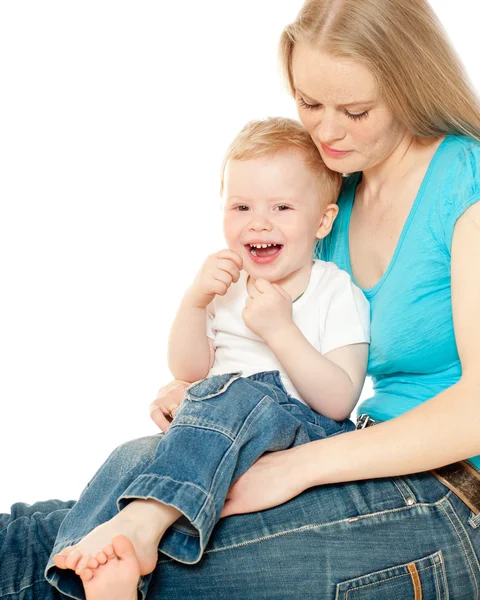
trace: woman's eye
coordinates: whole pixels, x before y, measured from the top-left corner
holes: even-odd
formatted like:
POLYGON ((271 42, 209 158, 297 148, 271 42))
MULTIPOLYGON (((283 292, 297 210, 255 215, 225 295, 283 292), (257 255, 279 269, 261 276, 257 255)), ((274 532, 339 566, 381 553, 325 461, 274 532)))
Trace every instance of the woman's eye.
POLYGON ((348 118, 355 120, 359 120, 365 118, 367 118, 369 114, 369 111, 365 111, 361 113, 355 114, 356 113, 351 113, 345 110, 344 113, 348 118))
POLYGON ((310 104, 306 102, 303 98, 299 96, 297 99, 298 102, 300 106, 308 110, 313 110, 317 109, 322 105, 318 104, 310 104))

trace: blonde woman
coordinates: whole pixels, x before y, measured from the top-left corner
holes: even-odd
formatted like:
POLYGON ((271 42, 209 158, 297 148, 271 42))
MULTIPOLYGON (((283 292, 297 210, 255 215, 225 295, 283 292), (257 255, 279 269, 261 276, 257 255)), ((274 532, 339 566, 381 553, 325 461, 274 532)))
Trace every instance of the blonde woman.
MULTIPOLYGON (((361 429, 262 457, 231 489, 223 515, 201 562, 195 566, 181 565, 161 556, 149 584, 148 599, 213 598, 265 598, 449 600, 480 598, 480 368, 480 270, 480 107, 442 30, 426 0, 309 0, 282 36, 281 55, 300 116, 330 169, 348 174, 338 202, 340 210, 328 242, 317 253, 350 272, 371 303, 372 332, 369 371, 374 381, 374 396, 362 405, 361 429)), ((47 590, 42 571, 52 547, 56 532, 70 505, 41 505, 38 514, 24 517, 24 536, 30 536, 32 550, 7 563, 1 555, 0 598, 63 598, 47 590)), ((179 387, 160 399, 159 405, 176 404, 179 387)))

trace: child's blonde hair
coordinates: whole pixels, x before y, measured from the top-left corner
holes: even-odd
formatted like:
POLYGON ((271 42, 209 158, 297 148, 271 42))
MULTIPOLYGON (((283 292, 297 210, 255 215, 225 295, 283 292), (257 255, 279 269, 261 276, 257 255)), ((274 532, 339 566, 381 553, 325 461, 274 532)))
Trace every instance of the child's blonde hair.
POLYGON ((328 169, 324 163, 317 148, 308 132, 297 120, 281 117, 270 117, 263 120, 254 120, 246 124, 231 143, 227 150, 222 164, 221 175, 221 186, 220 191, 223 195, 225 168, 229 160, 247 160, 274 154, 279 151, 286 150, 296 150, 301 152, 306 164, 319 183, 319 195, 326 204, 335 203, 339 194, 342 178, 341 174, 328 169))
POLYGON ((292 52, 296 43, 306 43, 333 56, 353 59, 364 64, 375 77, 382 96, 395 116, 416 136, 427 138, 447 134, 461 134, 480 140, 480 106, 478 97, 472 89, 462 65, 435 14, 426 0, 306 0, 295 21, 284 29, 280 43, 280 58, 291 92, 295 94, 292 70, 292 52))

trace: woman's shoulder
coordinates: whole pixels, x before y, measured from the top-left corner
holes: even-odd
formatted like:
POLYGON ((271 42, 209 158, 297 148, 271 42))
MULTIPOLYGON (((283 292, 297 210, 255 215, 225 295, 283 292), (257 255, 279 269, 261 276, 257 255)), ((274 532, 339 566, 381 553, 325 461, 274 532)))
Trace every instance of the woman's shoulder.
POLYGON ((450 250, 453 232, 456 221, 467 208, 480 199, 480 141, 468 137, 453 135, 449 135, 444 140, 437 151, 433 168, 427 183, 426 190, 430 199, 426 206, 431 206, 432 215, 428 222, 435 231, 437 239, 443 239, 446 248, 450 250))
POLYGON ((439 149, 441 152, 440 163, 442 168, 437 172, 449 182, 454 181, 458 183, 461 181, 471 184, 473 192, 480 187, 480 141, 468 137, 456 135, 449 135, 445 139, 439 149))

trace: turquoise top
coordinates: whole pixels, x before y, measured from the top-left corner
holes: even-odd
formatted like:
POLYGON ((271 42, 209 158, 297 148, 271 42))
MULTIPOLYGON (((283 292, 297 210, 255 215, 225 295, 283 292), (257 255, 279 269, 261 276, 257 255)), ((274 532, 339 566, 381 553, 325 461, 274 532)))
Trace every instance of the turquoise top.
MULTIPOLYGON (((368 373, 372 378, 374 395, 360 404, 357 412, 369 414, 374 419, 387 420, 406 412, 456 383, 461 376, 462 370, 456 346, 452 316, 450 264, 452 235, 456 221, 468 207, 480 200, 480 143, 468 138, 457 136, 447 136, 438 148, 431 162, 402 231, 392 259, 385 273, 374 287, 362 290, 371 305, 371 340, 368 373)), ((316 249, 314 257, 333 262, 353 276, 349 253, 349 226, 356 188, 361 178, 361 172, 346 177, 338 203, 339 213, 331 233, 316 249)), ((480 455, 470 461, 480 469, 480 455)))

